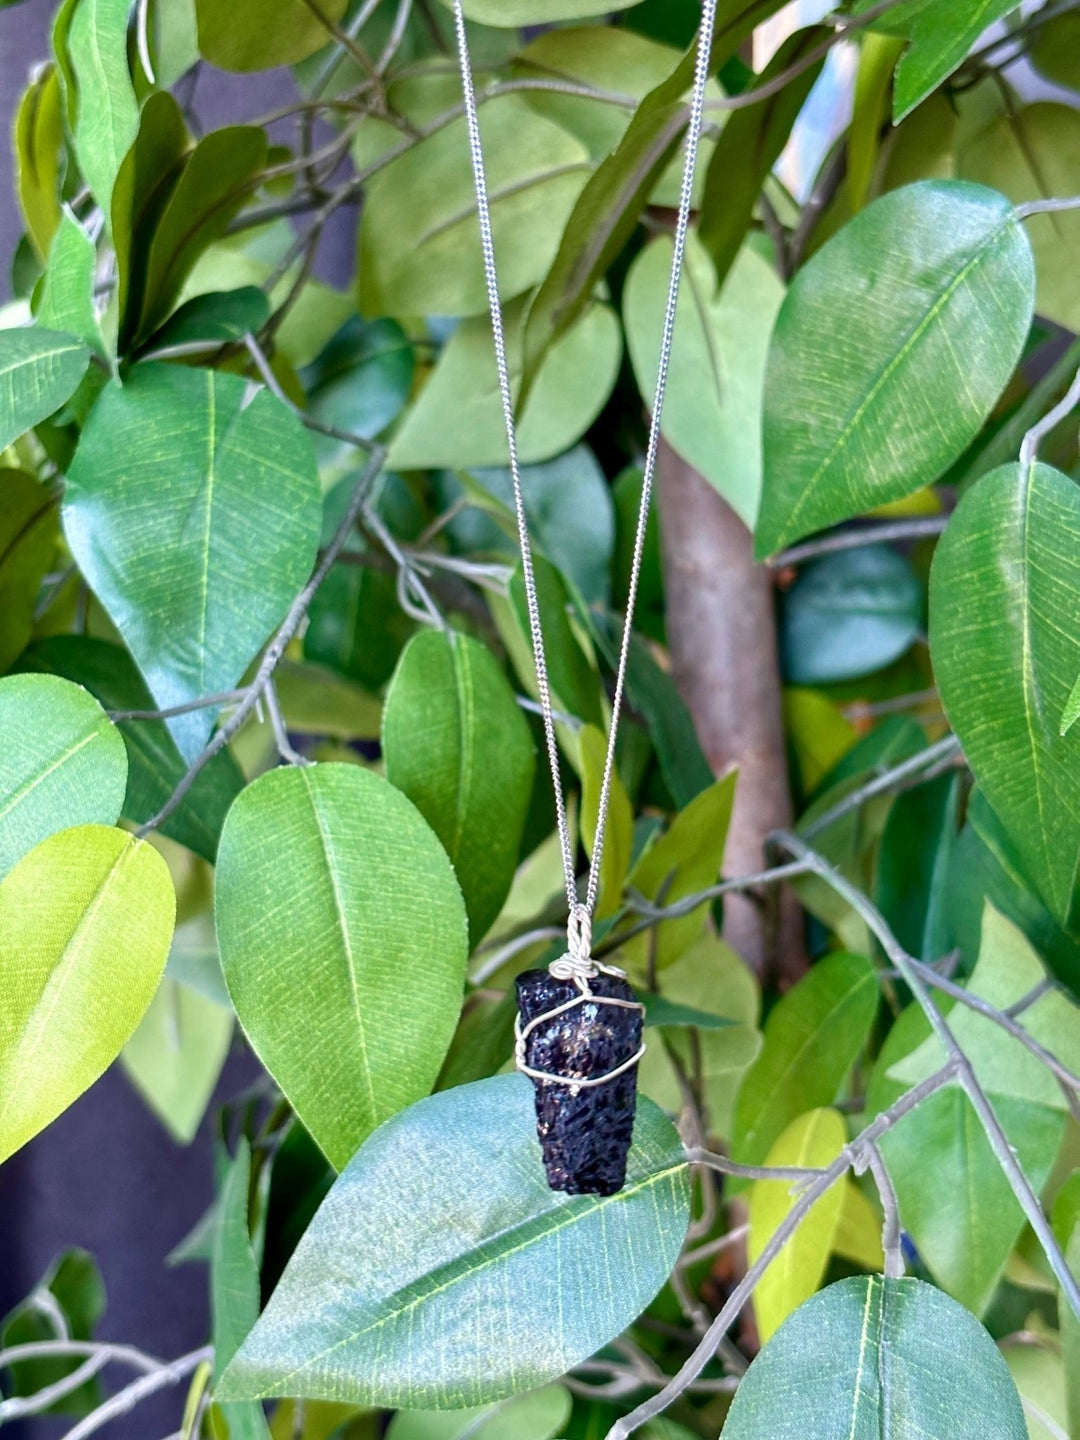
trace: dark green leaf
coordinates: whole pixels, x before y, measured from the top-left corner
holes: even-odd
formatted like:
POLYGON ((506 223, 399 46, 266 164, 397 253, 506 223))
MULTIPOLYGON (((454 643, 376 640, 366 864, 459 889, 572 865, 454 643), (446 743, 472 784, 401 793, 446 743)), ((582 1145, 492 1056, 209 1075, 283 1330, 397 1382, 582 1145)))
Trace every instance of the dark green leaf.
POLYGON ((785 677, 791 684, 811 686, 857 678, 881 669, 898 659, 910 646, 920 631, 923 614, 922 587, 907 561, 886 546, 875 544, 824 556, 804 566, 785 598, 782 615, 781 647, 785 677))
MULTIPOLYGON (((37 1294, 45 1291, 60 1308, 71 1340, 89 1341, 106 1307, 105 1288, 93 1257, 84 1250, 74 1248, 66 1251, 52 1264, 35 1287, 35 1295, 12 1311, 3 1322, 0 1341, 4 1349, 19 1345, 55 1341, 57 1332, 54 1321, 34 1299, 37 1294)), ((66 1358, 42 1358, 21 1362, 6 1368, 5 1393, 9 1395, 32 1395, 61 1380, 78 1368, 83 1360, 78 1356, 66 1358)), ((44 1412, 83 1416, 100 1403, 100 1382, 94 1377, 44 1412)))
POLYGON ((1020 1400, 1003 1357, 972 1315, 929 1285, 913 1278, 893 1279, 865 1275, 844 1280, 827 1288, 801 1306, 758 1356, 740 1384, 725 1426, 725 1440, 913 1440, 922 1436, 949 1436, 949 1440, 1027 1440, 1028 1432, 1020 1400))
POLYGON ((931 654, 943 703, 976 778, 1055 917, 1064 923, 1070 911, 1080 834, 1080 730, 1060 735, 1059 720, 1076 676, 1078 646, 1070 619, 1080 579, 1080 492, 1072 480, 1047 465, 1006 465, 979 480, 964 496, 935 552, 930 591, 931 654))
MULTIPOLYGON (((123 385, 109 385, 94 407, 68 475, 63 511, 66 536, 82 571, 124 637, 156 700, 165 708, 232 688, 310 573, 320 529, 319 482, 307 433, 283 403, 262 389, 255 394, 241 377, 171 365, 143 364, 130 370, 123 385)), ((171 719, 168 727, 189 763, 204 744, 214 724, 214 711, 204 709, 171 719)))
POLYGON ((160 329, 154 333, 147 346, 155 352, 176 347, 204 345, 208 348, 230 342, 240 341, 248 333, 256 334, 269 317, 269 299, 264 291, 255 286, 244 286, 234 290, 210 292, 196 296, 179 307, 160 329))
POLYGON ((958 182, 924 181, 886 195, 862 211, 814 255, 793 281, 780 311, 770 352, 765 392, 763 497, 755 544, 759 555, 768 554, 811 532, 908 494, 936 479, 977 434, 1016 365, 1032 317, 1035 272, 1028 240, 1008 201, 990 190, 958 182))
POLYGON ((462 889, 469 917, 471 944, 478 944, 501 910, 513 879, 533 781, 535 753, 529 728, 500 666, 486 646, 468 636, 431 630, 415 635, 403 653, 388 692, 383 715, 382 746, 387 778, 416 805, 446 849, 462 889))
POLYGON ((947 878, 956 840, 960 795, 959 777, 946 775, 897 796, 889 814, 882 837, 878 863, 878 904, 896 936, 909 952, 929 963, 941 958, 948 950, 951 936, 947 878))
MULTIPOLYGON (((214 1375, 219 1378, 257 1320, 260 1304, 259 1270, 249 1233, 248 1204, 251 1163, 250 1148, 246 1137, 241 1137, 234 1157, 228 1167, 219 1197, 210 1266, 210 1285, 213 1323, 214 1375)), ((253 1402, 239 1402, 221 1407, 228 1426, 229 1440, 271 1440, 261 1406, 253 1402)))
POLYGON ((68 96, 69 109, 74 109, 74 141, 80 167, 98 205, 108 217, 113 188, 122 160, 135 139, 139 124, 139 110, 128 66, 127 33, 133 0, 76 0, 68 2, 66 48, 76 93, 68 96))
POLYGON ((655 1296, 674 1263, 689 1220, 689 1186, 680 1141, 670 1122, 648 1100, 640 1100, 625 1189, 614 1197, 569 1196, 549 1190, 540 1162, 531 1085, 517 1074, 438 1093, 385 1124, 362 1148, 339 1179, 306 1233, 269 1304, 218 1387, 224 1398, 253 1398, 282 1393, 399 1407, 457 1407, 482 1404, 534 1388, 557 1377, 618 1335, 655 1296), (634 1261, 613 1284, 609 1255, 633 1253, 634 1261))
MULTIPOLYGON (((581 721, 599 726, 601 722, 599 679, 581 647, 570 622, 569 598, 561 576, 555 567, 539 556, 534 556, 534 571, 550 679, 557 706, 581 721)), ((529 628, 523 578, 520 565, 511 579, 510 597, 518 624, 522 645, 528 645, 529 628)), ((534 684, 531 655, 524 659, 518 671, 531 690, 534 684)))
MULTIPOLYGON (((894 122, 898 123, 957 69, 981 34, 1015 7, 1012 0, 923 0, 915 6, 911 21, 905 24, 904 11, 899 12, 899 26, 910 35, 910 43, 897 69, 893 109, 894 122)), ((895 17, 886 17, 886 25, 895 17)))
POLYGON ((240 1021, 260 1057, 332 1163, 340 1169, 375 1126, 431 1089, 454 1030, 461 1004, 467 947, 465 909, 448 857, 417 809, 384 779, 357 766, 340 764, 272 770, 242 792, 225 823, 217 867, 216 920, 223 968, 240 1021))
POLYGON ((8 670, 30 640, 34 621, 34 611, 41 583, 55 555, 58 536, 58 509, 56 496, 25 472, 14 470, 0 470, 0 672, 8 670))

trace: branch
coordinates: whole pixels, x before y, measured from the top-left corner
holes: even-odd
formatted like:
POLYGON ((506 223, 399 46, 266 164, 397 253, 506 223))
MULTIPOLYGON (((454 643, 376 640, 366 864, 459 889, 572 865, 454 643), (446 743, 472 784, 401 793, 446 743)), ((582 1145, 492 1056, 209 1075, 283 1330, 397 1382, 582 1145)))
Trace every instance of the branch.
POLYGON ((763 1275, 817 1201, 860 1160, 866 1149, 907 1114, 949 1082, 956 1072, 955 1062, 950 1063, 899 1098, 890 1109, 877 1116, 803 1192, 734 1290, 698 1345, 679 1371, 658 1394, 615 1422, 604 1440, 625 1440, 635 1431, 659 1415, 691 1386, 709 1362, 763 1275))
POLYGON ((205 1361, 213 1360, 213 1348, 208 1346, 192 1352, 143 1376, 126 1386, 93 1411, 63 1436, 63 1440, 83 1440, 112 1420, 128 1413, 142 1400, 162 1389, 178 1383, 205 1361))
POLYGON ((1080 1316, 1080 1290, 1034 1192, 969 1061, 956 1040, 947 1021, 934 1004, 919 964, 899 943, 879 911, 848 879, 796 836, 779 833, 774 837, 777 844, 808 864, 813 871, 856 911, 875 935, 888 958, 906 982, 953 1066, 958 1080, 982 1124, 991 1149, 1033 1229, 1074 1315, 1080 1316))
POLYGON ((804 542, 767 559, 764 564, 772 570, 797 565, 820 556, 876 544, 938 536, 946 527, 949 518, 946 514, 870 524, 836 531, 804 542))
POLYGON ((803 838, 811 838, 829 827, 845 815, 877 796, 905 786, 901 784, 915 774, 919 776, 918 784, 924 783, 962 758, 959 741, 955 735, 948 735, 904 761, 863 784, 818 816, 803 825, 800 832, 803 838))
POLYGON ((245 689, 243 698, 235 711, 219 728, 185 774, 164 806, 134 833, 140 838, 161 825, 177 808, 209 761, 225 747, 260 702, 277 666, 301 623, 313 598, 354 528, 385 458, 385 447, 375 445, 365 467, 357 481, 346 514, 318 563, 309 581, 298 594, 264 656, 253 680, 245 689))
POLYGON ((1079 370, 1063 399, 1056 405, 1026 433, 1021 445, 1019 455, 1020 464, 1025 467, 1031 466, 1036 460, 1039 441, 1048 434, 1080 404, 1080 372, 1079 370))

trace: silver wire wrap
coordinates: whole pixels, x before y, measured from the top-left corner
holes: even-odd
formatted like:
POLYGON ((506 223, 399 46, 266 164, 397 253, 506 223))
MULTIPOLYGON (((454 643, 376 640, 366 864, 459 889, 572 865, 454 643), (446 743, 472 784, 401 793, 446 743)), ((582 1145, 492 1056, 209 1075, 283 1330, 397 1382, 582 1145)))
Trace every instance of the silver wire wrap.
POLYGON ((644 1016, 645 1008, 641 1002, 597 995, 592 990, 589 982, 598 972, 625 979, 625 973, 617 967, 605 965, 589 957, 584 961, 575 955, 567 954, 549 964, 549 973, 556 979, 571 980, 578 986, 580 993, 571 999, 535 1017, 523 1026, 520 1014, 515 1017, 515 1066, 529 1078, 565 1085, 574 1096, 581 1090, 605 1084, 638 1065, 648 1048, 643 1041, 633 1056, 603 1075, 586 1078, 575 1078, 533 1068, 528 1065, 526 1055, 527 1040, 537 1027, 587 1002, 619 1008, 639 1010, 644 1016))
POLYGON ((548 966, 553 978, 574 980, 582 994, 521 1026, 519 1017, 515 1024, 517 1068, 531 1078, 569 1085, 572 1092, 612 1080, 641 1061, 645 1045, 632 1058, 604 1076, 577 1080, 531 1069, 524 1058, 527 1039, 537 1026, 590 999, 598 1003, 645 1010, 639 1003, 594 995, 588 983, 598 972, 623 974, 594 960, 591 955, 591 920, 598 894, 616 746, 660 432, 660 420, 666 387, 702 121, 717 0, 703 0, 685 147, 685 158, 674 236, 673 256, 646 453, 603 775, 584 901, 578 899, 572 844, 559 774, 558 747, 518 456, 514 410, 499 293, 488 192, 462 0, 452 0, 485 277, 501 403, 505 426, 529 625, 538 692, 554 793, 568 907, 568 954, 548 966))

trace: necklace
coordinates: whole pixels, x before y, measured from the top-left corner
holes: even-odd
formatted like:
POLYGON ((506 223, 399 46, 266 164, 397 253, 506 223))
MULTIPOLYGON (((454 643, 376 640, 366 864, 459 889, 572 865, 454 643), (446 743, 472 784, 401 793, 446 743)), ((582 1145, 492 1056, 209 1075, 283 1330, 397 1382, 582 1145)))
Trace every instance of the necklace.
POLYGON ((514 409, 498 286, 488 192, 462 0, 452 0, 486 286, 509 461, 536 680, 553 787, 568 906, 567 953, 544 970, 529 971, 518 977, 515 1062, 535 1086, 538 1134, 549 1185, 571 1193, 613 1194, 622 1187, 632 1132, 636 1092, 636 1067, 645 1049, 642 1039, 644 1009, 619 970, 596 961, 591 955, 591 923, 598 892, 617 736, 656 460, 707 82, 717 0, 703 0, 685 146, 685 155, 655 393, 650 418, 625 615, 593 845, 583 898, 579 899, 572 844, 560 779, 557 740, 518 454, 514 409))

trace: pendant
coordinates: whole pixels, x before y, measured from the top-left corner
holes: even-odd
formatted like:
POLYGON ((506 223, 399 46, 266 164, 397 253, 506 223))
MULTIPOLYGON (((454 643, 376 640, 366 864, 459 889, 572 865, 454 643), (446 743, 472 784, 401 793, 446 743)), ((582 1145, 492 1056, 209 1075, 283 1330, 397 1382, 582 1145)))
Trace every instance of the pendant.
POLYGON ((636 1104, 637 1064, 645 1050, 642 1041, 644 1008, 619 970, 565 958, 546 970, 530 970, 517 977, 518 1018, 515 1026, 517 1066, 534 1081, 538 1136, 550 1188, 572 1194, 613 1195, 624 1183, 636 1104))

